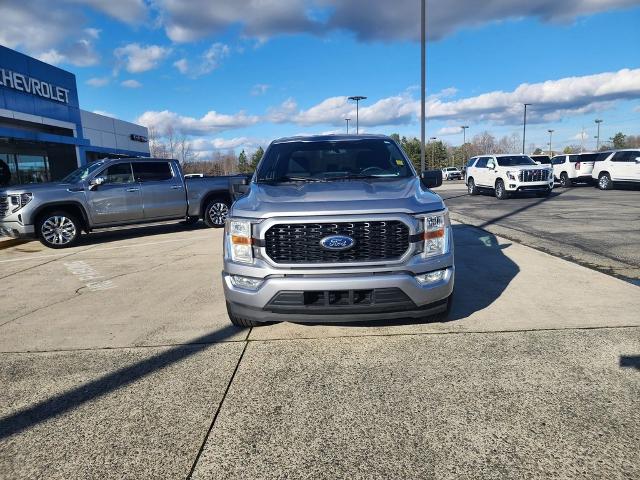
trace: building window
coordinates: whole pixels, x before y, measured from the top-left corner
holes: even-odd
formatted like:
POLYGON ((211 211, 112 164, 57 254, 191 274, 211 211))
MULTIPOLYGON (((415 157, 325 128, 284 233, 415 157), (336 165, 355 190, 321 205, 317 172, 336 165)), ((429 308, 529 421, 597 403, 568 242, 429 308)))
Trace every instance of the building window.
POLYGON ((41 183, 51 181, 48 157, 42 154, 24 154, 0 153, 0 173, 2 176, 0 182, 5 185, 36 183, 41 183), (1 172, 6 170, 10 171, 8 177, 1 172))

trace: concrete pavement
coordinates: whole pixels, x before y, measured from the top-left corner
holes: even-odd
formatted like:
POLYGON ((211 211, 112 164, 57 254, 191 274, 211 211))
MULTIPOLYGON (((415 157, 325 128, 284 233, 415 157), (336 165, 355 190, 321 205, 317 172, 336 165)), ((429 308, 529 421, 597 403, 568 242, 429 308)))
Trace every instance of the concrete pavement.
POLYGON ((640 423, 636 421, 640 381, 638 366, 640 351, 640 290, 636 286, 470 227, 456 225, 457 295, 452 321, 445 323, 403 323, 319 326, 287 323, 240 331, 227 322, 219 279, 221 231, 170 226, 134 228, 127 232, 106 232, 69 251, 52 251, 32 242, 0 252, 0 352, 0 471, 9 478, 283 478, 418 478, 531 477, 632 478, 640 475, 640 423), (599 292, 583 297, 575 292, 599 292))

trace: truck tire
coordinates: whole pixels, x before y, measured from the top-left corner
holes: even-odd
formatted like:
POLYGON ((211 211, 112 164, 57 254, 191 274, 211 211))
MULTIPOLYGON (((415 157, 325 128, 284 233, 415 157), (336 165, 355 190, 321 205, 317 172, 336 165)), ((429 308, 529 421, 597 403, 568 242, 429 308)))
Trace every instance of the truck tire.
POLYGON ((229 319, 233 325, 243 328, 248 328, 260 326, 263 323, 252 320, 236 316, 232 311, 230 304, 226 301, 226 306, 229 319))
POLYGON ((496 182, 495 187, 495 196, 500 200, 504 200, 509 198, 510 197, 509 192, 506 191, 506 188, 502 179, 498 179, 496 182))
POLYGON ((474 182, 474 180, 471 176, 467 181, 468 194, 473 195, 478 195, 479 192, 477 187, 474 182))
POLYGON ((36 223, 36 232, 39 239, 42 244, 50 248, 59 249, 72 247, 76 244, 81 234, 82 224, 73 214, 63 210, 55 210, 40 216, 36 223))
POLYGON ((207 203, 203 214, 204 223, 209 227, 216 228, 220 228, 224 226, 229 210, 229 201, 221 198, 214 198, 207 203))
POLYGON ((598 188, 602 190, 609 190, 613 188, 613 183, 610 176, 607 172, 604 172, 599 175, 598 182, 598 188))
POLYGON ((572 182, 567 173, 563 172, 560 176, 560 183, 562 187, 567 188, 571 187, 572 186, 572 182))

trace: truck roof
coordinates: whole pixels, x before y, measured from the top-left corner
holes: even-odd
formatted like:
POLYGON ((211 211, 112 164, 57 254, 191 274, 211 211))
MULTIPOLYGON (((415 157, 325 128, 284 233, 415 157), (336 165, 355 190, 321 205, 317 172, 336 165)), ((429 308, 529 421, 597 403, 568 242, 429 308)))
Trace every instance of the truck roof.
POLYGON ((285 137, 273 140, 272 144, 294 142, 307 142, 330 141, 354 141, 366 139, 377 139, 392 140, 389 136, 380 134, 360 134, 356 135, 336 134, 330 135, 309 135, 285 137))

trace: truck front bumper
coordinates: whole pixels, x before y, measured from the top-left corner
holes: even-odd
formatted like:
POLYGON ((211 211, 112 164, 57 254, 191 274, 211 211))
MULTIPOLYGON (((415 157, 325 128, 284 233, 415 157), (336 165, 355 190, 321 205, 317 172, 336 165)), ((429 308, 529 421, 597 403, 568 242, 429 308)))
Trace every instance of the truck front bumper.
POLYGON ((7 236, 15 238, 30 238, 35 237, 35 229, 34 225, 24 225, 19 222, 15 221, 0 221, 0 235, 7 236))
POLYGON ((554 183, 552 179, 548 180, 539 182, 526 182, 508 181, 505 185, 506 190, 512 192, 525 192, 529 191, 533 192, 537 191, 537 192, 549 190, 553 189, 554 183))
POLYGON ((231 311, 236 316, 259 322, 284 321, 322 323, 337 323, 405 318, 420 318, 443 312, 447 309, 447 302, 453 291, 455 270, 452 265, 444 269, 443 278, 432 283, 421 284, 411 272, 395 272, 371 274, 344 274, 300 276, 291 275, 265 278, 259 289, 255 291, 237 287, 232 281, 230 274, 222 272, 225 297, 231 311))

